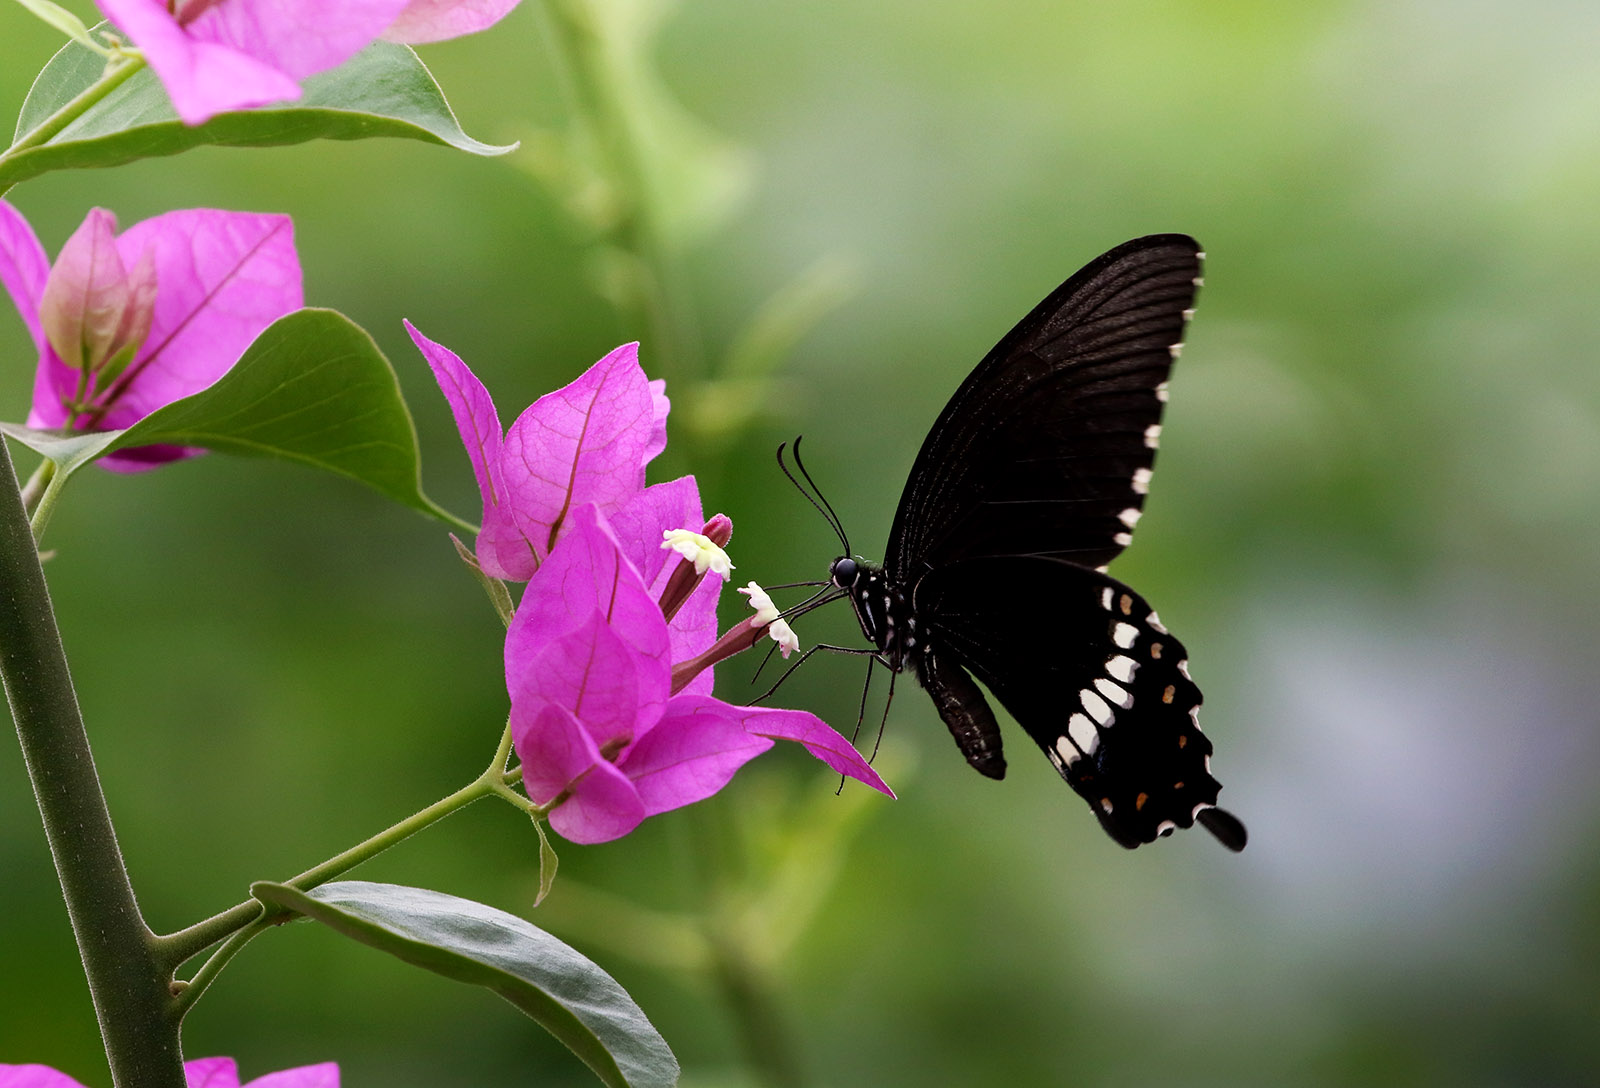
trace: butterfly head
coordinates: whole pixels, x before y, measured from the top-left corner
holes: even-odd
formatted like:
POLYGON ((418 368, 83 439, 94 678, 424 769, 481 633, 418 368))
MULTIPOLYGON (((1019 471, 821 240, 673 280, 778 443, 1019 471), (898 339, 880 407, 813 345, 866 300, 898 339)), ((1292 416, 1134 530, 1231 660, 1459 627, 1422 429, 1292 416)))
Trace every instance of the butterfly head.
POLYGON ((848 556, 841 556, 833 561, 830 566, 829 577, 833 585, 842 589, 849 590, 854 586, 861 569, 860 564, 854 559, 848 556))

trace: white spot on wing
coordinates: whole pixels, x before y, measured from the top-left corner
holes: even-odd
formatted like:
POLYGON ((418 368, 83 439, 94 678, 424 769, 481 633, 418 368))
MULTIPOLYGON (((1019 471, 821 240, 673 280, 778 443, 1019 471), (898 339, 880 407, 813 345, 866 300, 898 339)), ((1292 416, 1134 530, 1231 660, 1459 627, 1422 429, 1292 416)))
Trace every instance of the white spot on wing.
POLYGON ((1155 394, 1159 402, 1166 403, 1169 399, 1169 383, 1166 381, 1159 383, 1155 390, 1155 394))
POLYGON ((1079 692, 1079 698, 1082 705, 1091 717, 1099 724, 1103 726, 1110 724, 1114 716, 1107 702, 1090 689, 1085 689, 1079 692))
POLYGON ((1169 819, 1163 821, 1157 825, 1157 834, 1160 836, 1166 836, 1171 834, 1176 828, 1175 822, 1169 819))
POLYGON ((1069 737, 1063 736, 1058 739, 1052 757, 1062 766, 1070 766, 1080 758, 1082 754, 1073 746, 1069 737))
POLYGON ((1142 515, 1142 511, 1134 507, 1130 507, 1120 512, 1118 516, 1120 521, 1126 526, 1131 529, 1136 525, 1142 515))
POLYGON ((1101 607, 1107 611, 1111 611, 1114 592, 1112 588, 1107 587, 1102 590, 1101 597, 1101 607))
POLYGON ((1153 610, 1147 617, 1146 622, 1156 631, 1163 634, 1169 633, 1162 624, 1157 613, 1153 610))
POLYGON ((1125 649, 1131 647, 1138 637, 1138 629, 1130 624, 1116 623, 1112 631, 1112 638, 1117 646, 1125 649))
POLYGON ((1109 679, 1103 678, 1097 678, 1094 682, 1095 688, 1109 700, 1124 709, 1131 707, 1133 700, 1131 694, 1109 679))
POLYGON ((1186 323, 1192 320, 1195 312, 1194 308, 1190 308, 1182 310, 1182 318, 1186 323))
POLYGON ((1126 532, 1119 532, 1114 534, 1113 539, 1114 543, 1120 546, 1126 546, 1131 544, 1131 535, 1126 532))
POLYGON ((1162 429, 1161 424, 1152 424, 1144 431, 1144 444, 1149 448, 1154 449, 1159 446, 1159 439, 1162 429))
POLYGON ((1182 341, 1168 346, 1171 359, 1176 360, 1181 356, 1183 346, 1182 341))
POLYGON ((1153 474, 1150 468, 1140 468, 1134 471, 1131 486, 1135 493, 1143 495, 1148 494, 1149 484, 1153 474))
POLYGON ((1069 718, 1068 731, 1070 739, 1085 755, 1092 755, 1097 748, 1099 738, 1098 733, 1093 724, 1084 714, 1074 714, 1069 718))
POLYGON ((1177 668, 1181 675, 1186 679, 1192 679, 1188 667, 1187 658, 1180 660, 1177 664, 1177 668))
POLYGON ((1106 665, 1106 672, 1112 677, 1124 683, 1130 683, 1138 664, 1134 659, 1121 654, 1110 659, 1106 665))

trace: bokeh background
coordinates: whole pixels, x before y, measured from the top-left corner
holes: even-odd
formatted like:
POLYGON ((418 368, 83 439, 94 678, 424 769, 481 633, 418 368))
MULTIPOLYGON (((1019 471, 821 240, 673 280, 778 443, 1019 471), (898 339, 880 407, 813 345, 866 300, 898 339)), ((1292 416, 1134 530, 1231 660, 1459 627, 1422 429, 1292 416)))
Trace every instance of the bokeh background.
MULTIPOLYGON (((920 437, 967 369, 1038 299, 1095 253, 1143 232, 1192 232, 1210 252, 1199 314, 1177 373, 1148 513, 1115 573, 1141 589, 1190 648, 1226 804, 1250 825, 1250 849, 1233 857, 1199 831, 1124 853, 1013 728, 1011 774, 998 784, 970 772, 914 684, 893 702, 881 761, 902 800, 854 796, 796 752, 764 756, 718 798, 604 847, 565 847, 555 894, 534 912, 536 840, 519 815, 485 802, 357 874, 444 889, 532 917, 588 952, 626 984, 676 1049, 691 1087, 765 1084, 742 1057, 739 1003, 702 963, 693 917, 745 950, 753 986, 778 1014, 807 1085, 1575 1085, 1600 1083, 1600 684, 1600 366, 1600 7, 1558 0, 1059 4, 1035 1, 766 5, 685 0, 642 40, 666 92, 717 141, 709 214, 670 265, 681 334, 668 375, 679 403, 665 472, 696 471, 709 506, 734 517, 737 575, 770 583, 820 576, 837 545, 776 469, 772 449, 798 432, 858 551, 876 558, 920 437), (817 319, 766 379, 701 387, 765 311, 769 341, 807 310, 817 319)), ((84 472, 51 523, 49 575, 106 788, 143 905, 158 927, 174 929, 241 899, 250 880, 293 874, 467 781, 490 754, 505 712, 497 622, 437 526, 348 483, 283 464, 211 457, 135 478, 84 472)), ((477 495, 445 408, 399 324, 403 316, 465 355, 510 414, 620 342, 652 330, 605 291, 618 263, 552 187, 549 133, 570 121, 533 0, 491 33, 423 50, 469 133, 525 151, 488 160, 400 140, 200 152, 103 171, 50 175, 11 192, 53 253, 93 204, 133 221, 188 205, 293 213, 310 303, 340 308, 373 332, 396 366, 417 418, 430 492, 471 517, 477 495)), ((303 924, 259 938, 190 1017, 188 1053, 238 1055, 246 1074, 335 1058, 348 1085, 588 1085, 585 1069, 506 1004, 303 924)), ((108 1083, 84 983, 17 747, 0 741, 0 1060, 49 1062, 92 1084, 108 1083)), ((56 39, 15 5, 0 6, 0 114, 12 118, 56 39)), ((858 662, 812 661, 785 694, 847 729, 860 691, 858 662)), ((24 416, 33 361, 20 321, 0 313, 0 418, 24 416)), ((860 638, 840 609, 802 624, 803 640, 860 638)), ((720 691, 737 698, 753 662, 723 667, 720 691)))

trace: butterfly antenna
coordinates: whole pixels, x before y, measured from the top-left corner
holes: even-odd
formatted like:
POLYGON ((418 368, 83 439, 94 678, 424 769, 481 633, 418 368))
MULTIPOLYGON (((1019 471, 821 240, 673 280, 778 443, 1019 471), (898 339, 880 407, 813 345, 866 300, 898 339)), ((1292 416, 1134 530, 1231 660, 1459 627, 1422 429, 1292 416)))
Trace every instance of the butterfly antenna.
POLYGON ((802 436, 797 436, 794 442, 793 453, 796 465, 822 504, 843 545, 843 553, 847 556, 851 554, 847 536, 843 529, 842 522, 824 495, 811 477, 803 464, 801 457, 800 447, 802 436))
MULTIPOLYGON (((784 452, 789 443, 781 443, 777 451, 777 458, 780 468, 791 482, 824 517, 844 545, 844 554, 850 554, 847 539, 835 515, 812 495, 790 470, 784 459, 784 452)), ((796 459, 798 465, 798 453, 799 437, 795 441, 796 459)), ((801 470, 804 475, 803 465, 801 470)))

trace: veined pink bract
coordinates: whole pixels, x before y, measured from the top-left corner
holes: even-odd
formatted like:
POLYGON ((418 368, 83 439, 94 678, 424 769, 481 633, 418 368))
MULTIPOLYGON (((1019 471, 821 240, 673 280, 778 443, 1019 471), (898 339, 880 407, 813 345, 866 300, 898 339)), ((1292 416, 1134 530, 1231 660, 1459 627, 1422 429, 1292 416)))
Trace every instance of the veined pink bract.
MULTIPOLYGON (((10 205, 0 200, 0 276, 30 332, 39 354, 29 426, 89 431, 124 429, 166 404, 206 388, 228 371, 262 330, 302 304, 301 274, 289 217, 199 209, 172 212, 138 223, 118 235, 112 213, 95 208, 65 245, 53 268, 27 221, 10 205)), ((177 447, 149 446, 120 451, 99 461, 109 469, 136 470, 201 452, 177 447)))
POLYGON ((141 50, 164 86, 180 118, 188 125, 199 125, 219 113, 299 98, 299 80, 336 67, 379 38, 406 43, 437 41, 484 29, 512 10, 517 0, 340 0, 339 4, 310 0, 180 0, 173 9, 163 0, 96 0, 103 14, 141 50))

